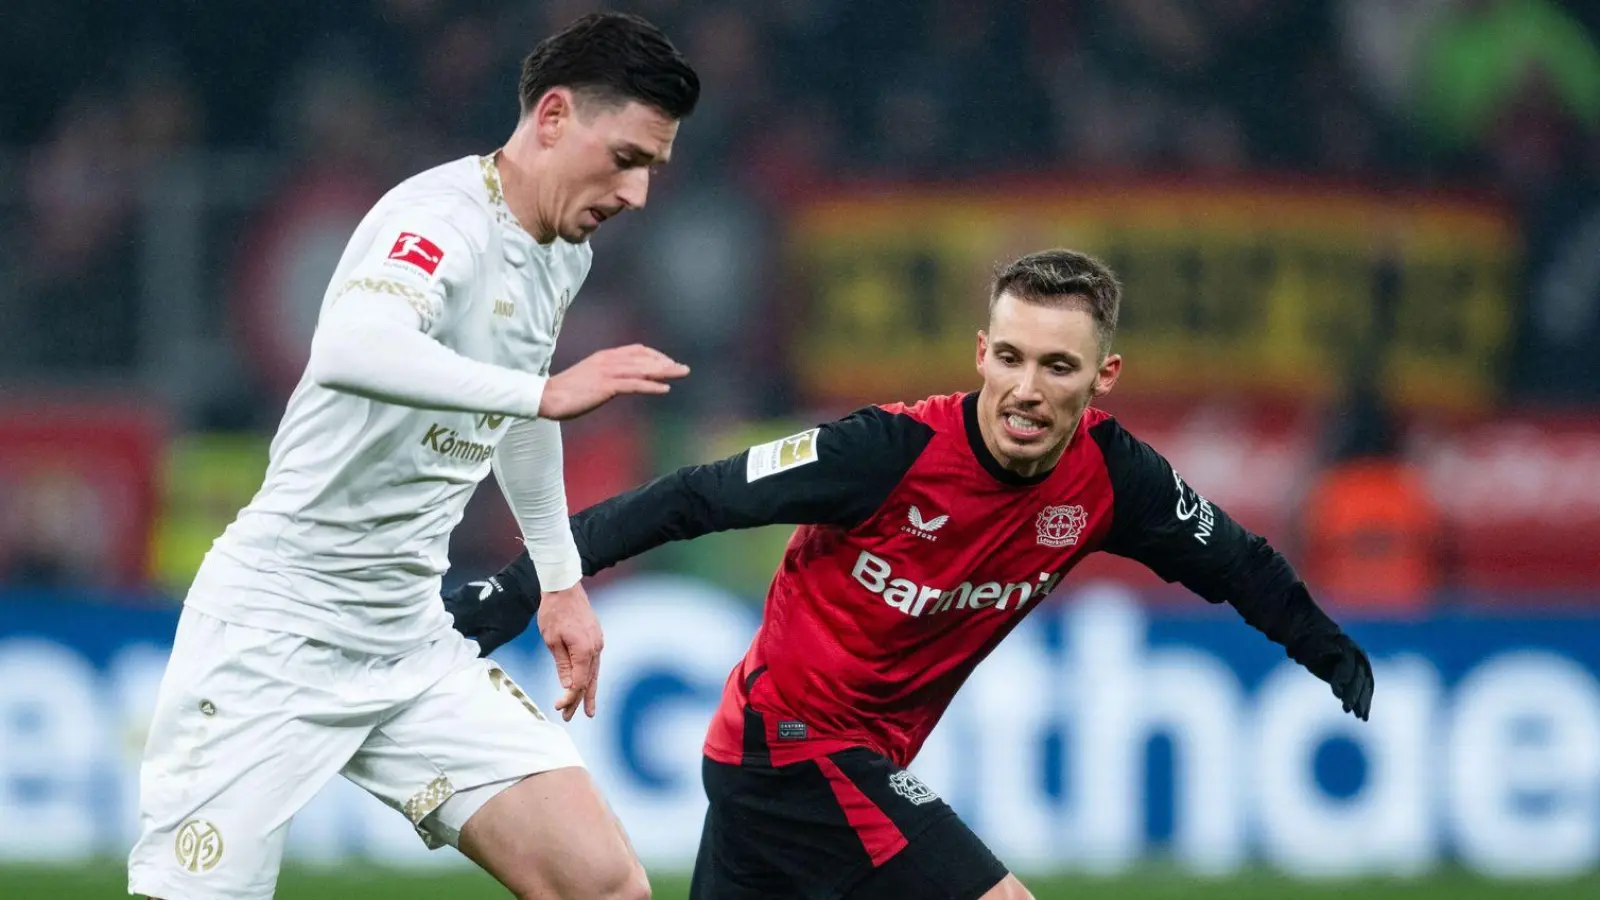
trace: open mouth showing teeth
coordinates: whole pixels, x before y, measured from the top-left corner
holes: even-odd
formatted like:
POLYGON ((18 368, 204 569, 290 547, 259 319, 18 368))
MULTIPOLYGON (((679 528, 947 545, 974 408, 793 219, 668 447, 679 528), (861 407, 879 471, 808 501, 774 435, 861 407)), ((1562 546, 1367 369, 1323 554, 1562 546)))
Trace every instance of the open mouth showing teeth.
POLYGON ((1012 431, 1022 434, 1029 435, 1039 434, 1046 430, 1046 424, 1016 413, 1011 413, 1005 416, 1005 422, 1012 431))

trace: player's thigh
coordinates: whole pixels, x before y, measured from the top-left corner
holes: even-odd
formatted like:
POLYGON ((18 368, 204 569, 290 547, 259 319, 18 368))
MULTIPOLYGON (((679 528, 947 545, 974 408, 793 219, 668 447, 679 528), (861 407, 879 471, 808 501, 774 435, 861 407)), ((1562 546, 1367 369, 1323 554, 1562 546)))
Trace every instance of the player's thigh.
POLYGON ((431 846, 455 845, 464 820, 463 807, 470 813, 484 802, 483 791, 471 790, 496 785, 507 786, 530 774, 583 765, 580 756, 563 728, 548 718, 493 660, 478 659, 475 645, 452 632, 448 637, 415 652, 406 664, 415 670, 433 669, 433 680, 373 729, 368 739, 343 771, 347 778, 407 816, 431 846))
POLYGON ((351 780, 405 814, 430 846, 455 845, 519 894, 543 883, 554 896, 629 896, 625 889, 643 876, 618 822, 600 797, 564 727, 550 720, 494 662, 477 658, 475 645, 453 636, 422 652, 436 656, 444 676, 376 729, 343 772, 351 780))
MULTIPOLYGON (((952 809, 919 782, 880 755, 861 748, 781 767, 730 765, 706 759, 702 768, 709 802, 708 837, 696 866, 701 889, 694 900, 729 900, 774 891, 808 900, 838 900, 888 866, 947 819, 964 829, 952 809)), ((1005 875, 1003 868, 983 888, 991 887, 1005 875)), ((914 893, 878 896, 918 896, 914 893)))
POLYGON ((852 789, 859 792, 852 821, 878 822, 877 842, 883 849, 874 855, 871 870, 852 884, 844 896, 853 900, 882 897, 912 896, 948 900, 980 900, 1009 877, 1004 865, 948 805, 914 775, 880 755, 862 748, 831 755, 828 760, 836 766, 831 775, 843 801, 849 801, 852 789))
POLYGON ((700 844, 692 874, 689 900, 800 900, 804 895, 797 891, 793 879, 761 853, 760 842, 747 841, 737 828, 729 829, 721 820, 718 807, 713 806, 707 810, 700 844))
POLYGON ((492 797, 462 825, 459 843, 460 850, 521 898, 560 898, 564 900, 641 900, 650 896, 648 880, 619 824, 586 769, 574 767, 533 774, 492 797))
POLYGON ((363 740, 364 729, 327 725, 333 698, 297 683, 318 673, 292 671, 285 660, 296 650, 296 659, 309 662, 304 639, 227 624, 189 609, 181 618, 171 658, 161 683, 140 772, 140 834, 129 858, 130 891, 170 899, 271 897, 289 819, 336 773, 363 740))
POLYGON ((1031 900, 1030 894, 959 817, 951 813, 911 838, 904 848, 853 886, 845 896, 845 900, 875 900, 888 897, 916 897, 931 900, 1031 900))

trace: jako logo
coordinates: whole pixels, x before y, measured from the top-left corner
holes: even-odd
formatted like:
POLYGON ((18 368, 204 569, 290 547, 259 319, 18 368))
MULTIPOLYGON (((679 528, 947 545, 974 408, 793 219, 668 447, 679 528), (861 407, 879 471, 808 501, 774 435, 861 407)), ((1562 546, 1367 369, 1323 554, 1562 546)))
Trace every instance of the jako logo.
POLYGON ((917 617, 926 612, 931 615, 950 609, 980 609, 992 607, 998 610, 1013 608, 1020 611, 1031 601, 1042 599, 1059 583, 1061 576, 1043 571, 1036 582, 1016 582, 1003 584, 993 580, 975 585, 969 581, 949 590, 916 584, 904 578, 893 578, 889 562, 863 550, 852 570, 852 576, 872 593, 881 595, 887 604, 910 616, 917 617))
POLYGON ((936 541, 937 537, 933 534, 947 523, 950 517, 948 514, 938 516, 926 520, 917 506, 913 505, 909 507, 908 515, 909 525, 901 528, 905 532, 930 541, 936 541))

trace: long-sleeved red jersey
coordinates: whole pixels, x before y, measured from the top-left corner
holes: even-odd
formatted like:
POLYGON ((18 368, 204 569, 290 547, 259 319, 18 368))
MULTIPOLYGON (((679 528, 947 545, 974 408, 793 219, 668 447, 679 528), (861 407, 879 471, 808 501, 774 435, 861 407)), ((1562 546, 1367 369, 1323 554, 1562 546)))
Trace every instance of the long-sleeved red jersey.
MULTIPOLYGON (((592 573, 661 544, 717 531, 779 523, 798 524, 767 594, 763 622, 742 662, 731 673, 704 747, 707 757, 728 764, 782 765, 858 746, 871 748, 902 766, 910 763, 971 671, 1089 552, 1104 551, 1132 558, 1212 602, 1231 602, 1246 620, 1291 652, 1338 634, 1283 557, 1185 484, 1164 459, 1100 410, 1088 410, 1059 463, 1047 473, 1026 479, 1001 468, 981 440, 974 393, 876 407, 711 464, 683 469, 574 515, 573 528, 586 573, 592 573)), ((500 581, 539 595, 525 556, 502 573, 500 581)))

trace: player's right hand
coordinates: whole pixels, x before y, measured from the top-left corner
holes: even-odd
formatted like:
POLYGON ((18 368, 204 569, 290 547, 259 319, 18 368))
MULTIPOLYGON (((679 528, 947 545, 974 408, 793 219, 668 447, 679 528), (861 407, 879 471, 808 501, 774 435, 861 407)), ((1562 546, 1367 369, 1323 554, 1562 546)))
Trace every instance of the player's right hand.
POLYGON ((591 411, 620 394, 664 394, 670 389, 667 382, 686 376, 690 369, 661 352, 647 346, 635 344, 596 352, 548 380, 540 404, 539 413, 542 418, 561 420, 575 418, 591 411))
POLYGON ((1346 635, 1341 633, 1326 639, 1310 653, 1304 663, 1311 672, 1328 684, 1337 698, 1342 702, 1344 711, 1353 714, 1362 721, 1368 720, 1374 689, 1374 677, 1370 661, 1362 648, 1346 635))
POLYGON ((565 722, 571 720, 581 699, 586 714, 592 718, 595 714, 595 699, 603 637, 601 628, 581 583, 562 590, 543 592, 537 615, 540 632, 555 661, 558 678, 564 690, 563 697, 555 703, 565 722))

